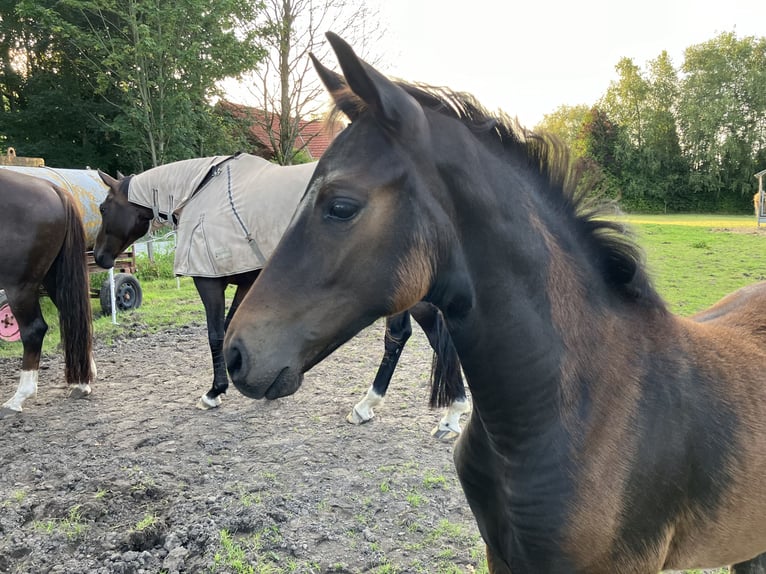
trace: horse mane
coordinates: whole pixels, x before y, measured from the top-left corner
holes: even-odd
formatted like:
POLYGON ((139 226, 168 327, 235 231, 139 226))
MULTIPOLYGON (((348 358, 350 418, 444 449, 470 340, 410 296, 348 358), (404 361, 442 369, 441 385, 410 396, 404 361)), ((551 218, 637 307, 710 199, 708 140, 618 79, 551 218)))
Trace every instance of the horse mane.
MULTIPOLYGON (((553 134, 528 130, 503 112, 491 113, 470 94, 445 88, 396 80, 396 84, 403 89, 423 107, 460 121, 478 137, 500 144, 506 153, 523 158, 539 171, 540 176, 547 185, 541 187, 558 211, 568 214, 580 236, 594 255, 599 269, 606 283, 626 298, 665 311, 666 304, 654 287, 646 269, 643 250, 638 246, 630 227, 611 218, 621 212, 615 201, 605 199, 595 191, 596 178, 588 177, 583 162, 572 162, 567 146, 553 134)), ((354 105, 361 112, 366 106, 350 89, 335 94, 336 104, 329 116, 331 122, 341 113, 341 107, 354 105)))

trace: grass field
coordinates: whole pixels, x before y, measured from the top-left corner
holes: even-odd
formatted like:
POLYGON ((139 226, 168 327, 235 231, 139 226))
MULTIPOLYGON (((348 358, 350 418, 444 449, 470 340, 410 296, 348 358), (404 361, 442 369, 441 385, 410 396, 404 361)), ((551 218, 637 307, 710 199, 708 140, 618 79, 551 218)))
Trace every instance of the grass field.
POLYGON ((685 215, 681 216, 637 216, 626 218, 636 232, 638 241, 646 253, 647 265, 658 289, 668 302, 673 311, 683 315, 690 315, 709 306, 726 294, 749 283, 766 279, 766 227, 762 234, 756 230, 753 216, 709 216, 685 215))

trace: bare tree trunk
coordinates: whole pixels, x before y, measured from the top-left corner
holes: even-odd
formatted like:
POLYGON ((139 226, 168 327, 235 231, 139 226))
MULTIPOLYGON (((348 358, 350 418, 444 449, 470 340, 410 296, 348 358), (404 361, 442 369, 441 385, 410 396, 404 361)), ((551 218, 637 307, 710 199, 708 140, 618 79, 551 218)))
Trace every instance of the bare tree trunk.
POLYGON ((315 75, 308 53, 313 53, 321 59, 328 49, 323 33, 331 29, 356 46, 363 46, 380 38, 377 14, 364 2, 353 3, 346 0, 264 0, 263 21, 258 24, 273 32, 266 38, 267 56, 253 75, 252 93, 262 107, 252 120, 267 134, 263 143, 270 146, 276 161, 281 164, 293 164, 297 153, 307 148, 314 135, 305 137, 300 131, 307 121, 320 121, 326 100, 325 92, 315 75))

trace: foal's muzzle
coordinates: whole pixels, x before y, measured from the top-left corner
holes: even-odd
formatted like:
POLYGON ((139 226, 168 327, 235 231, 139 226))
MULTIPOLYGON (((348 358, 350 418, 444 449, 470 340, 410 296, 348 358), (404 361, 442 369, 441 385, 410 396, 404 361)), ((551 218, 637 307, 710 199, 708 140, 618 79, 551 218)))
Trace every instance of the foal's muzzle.
POLYGON ((235 337, 225 343, 224 354, 228 373, 235 387, 244 395, 250 398, 257 399, 265 398, 270 400, 296 393, 302 382, 303 376, 299 369, 294 366, 278 361, 259 361, 255 359, 240 337, 235 337), (268 367, 269 362, 274 366, 268 367))

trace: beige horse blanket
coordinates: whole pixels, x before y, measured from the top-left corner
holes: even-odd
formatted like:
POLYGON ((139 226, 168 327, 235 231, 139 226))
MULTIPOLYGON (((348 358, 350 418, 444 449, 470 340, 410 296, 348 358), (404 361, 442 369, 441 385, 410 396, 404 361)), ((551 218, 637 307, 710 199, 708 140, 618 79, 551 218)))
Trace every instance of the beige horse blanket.
POLYGON ((257 156, 239 154, 234 156, 218 156, 180 161, 153 168, 133 177, 130 183, 128 195, 130 202, 154 209, 155 218, 162 214, 177 223, 177 239, 174 266, 175 275, 206 277, 223 277, 262 268, 286 229, 314 171, 316 163, 281 167, 257 156))

